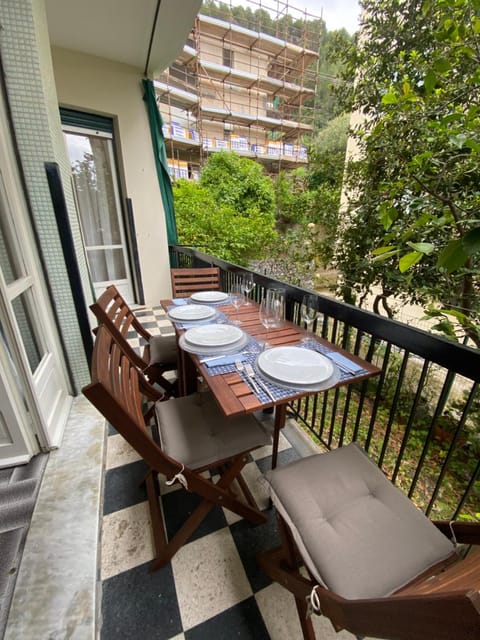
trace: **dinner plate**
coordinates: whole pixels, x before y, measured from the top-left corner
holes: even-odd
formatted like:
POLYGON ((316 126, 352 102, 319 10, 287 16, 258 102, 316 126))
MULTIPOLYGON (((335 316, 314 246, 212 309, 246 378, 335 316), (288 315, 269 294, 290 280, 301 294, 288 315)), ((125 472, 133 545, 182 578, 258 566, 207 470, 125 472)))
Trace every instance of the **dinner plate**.
POLYGON ((204 325, 188 329, 184 334, 186 342, 192 345, 203 347, 219 347, 232 346, 239 341, 243 337, 244 333, 241 329, 233 325, 223 324, 211 324, 209 325, 204 325))
POLYGON ((289 382, 283 382, 270 376, 262 371, 258 366, 258 362, 256 360, 254 367, 258 376, 264 380, 264 382, 268 382, 278 387, 289 389, 295 392, 319 392, 330 389, 332 387, 341 379, 341 373, 339 368, 334 364, 334 370, 331 376, 319 383, 311 384, 297 384, 289 382))
POLYGON ((203 347, 192 344, 186 341, 184 334, 179 337, 179 346, 185 351, 199 355, 211 356, 220 355, 228 355, 240 352, 249 342, 249 336, 244 333, 240 340, 232 344, 234 345, 211 347, 203 347))
POLYGON ((219 291, 207 291, 197 292, 191 295, 191 300, 196 302, 213 303, 217 303, 222 301, 226 301, 229 297, 227 293, 219 291))
POLYGON ((205 305, 187 304, 173 308, 168 311, 168 317, 176 321, 191 321, 204 320, 215 317, 216 309, 205 305))
POLYGON ((257 365, 260 371, 275 381, 286 384, 292 384, 296 386, 311 386, 321 384, 332 376, 335 370, 334 364, 325 356, 315 351, 299 347, 289 346, 271 348, 261 353, 257 360, 257 365))

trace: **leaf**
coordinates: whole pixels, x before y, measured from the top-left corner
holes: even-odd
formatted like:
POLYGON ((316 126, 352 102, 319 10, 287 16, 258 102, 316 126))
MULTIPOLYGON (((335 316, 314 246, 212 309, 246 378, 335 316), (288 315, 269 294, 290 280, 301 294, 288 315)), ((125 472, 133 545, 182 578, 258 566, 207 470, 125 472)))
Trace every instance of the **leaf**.
POLYGON ((393 245, 389 245, 391 246, 385 246, 377 248, 373 250, 372 254, 378 256, 396 249, 397 248, 393 245))
POLYGON ((427 255, 431 254, 434 250, 436 246, 431 243, 421 242, 419 243, 407 242, 408 246, 409 246, 416 251, 427 255))
POLYGON ((471 230, 463 237, 462 242, 463 248, 466 254, 469 256, 478 252, 480 252, 480 226, 471 230))
POLYGON ((480 150, 480 143, 475 140, 471 138, 470 138, 465 141, 465 146, 469 148, 473 151, 479 154, 480 150))
POLYGON ((389 92, 382 97, 382 104, 388 105, 391 104, 397 104, 398 102, 398 97, 395 93, 389 92))
POLYGON ((463 244, 462 240, 451 240, 440 253, 437 262, 437 267, 445 269, 447 273, 451 273, 464 265, 468 257, 463 248, 463 244))
POLYGON ((437 78, 433 70, 431 68, 427 73, 424 79, 424 84, 427 94, 431 94, 435 87, 437 83, 437 78))
POLYGON ((399 250, 398 249, 393 251, 385 253, 376 257, 372 258, 372 262, 377 263, 375 262, 380 262, 385 261, 391 257, 398 254, 399 250))
POLYGON ((399 260, 399 269, 401 273, 405 273, 408 269, 419 262, 423 258, 424 254, 418 251, 414 251, 406 254, 399 260))
POLYGON ((450 136, 450 142, 459 149, 463 147, 467 139, 467 138, 466 134, 462 133, 460 133, 453 136, 450 136))

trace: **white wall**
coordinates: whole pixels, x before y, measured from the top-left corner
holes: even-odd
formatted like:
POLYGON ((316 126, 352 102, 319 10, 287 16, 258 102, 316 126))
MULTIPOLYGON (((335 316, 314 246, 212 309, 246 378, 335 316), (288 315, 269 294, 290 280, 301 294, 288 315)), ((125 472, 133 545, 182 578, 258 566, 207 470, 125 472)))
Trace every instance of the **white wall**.
POLYGON ((72 51, 53 47, 52 55, 59 105, 113 117, 119 134, 120 155, 119 162, 125 189, 123 196, 132 199, 140 264, 146 304, 158 304, 160 299, 169 297, 171 292, 170 285, 168 247, 164 212, 152 149, 149 124, 145 104, 142 97, 142 71, 137 68, 72 51))

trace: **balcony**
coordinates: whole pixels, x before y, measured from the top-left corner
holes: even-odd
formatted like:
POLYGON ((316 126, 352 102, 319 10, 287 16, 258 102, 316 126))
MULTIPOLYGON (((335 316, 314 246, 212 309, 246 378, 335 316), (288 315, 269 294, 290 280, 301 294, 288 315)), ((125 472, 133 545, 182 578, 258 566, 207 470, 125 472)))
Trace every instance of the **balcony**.
MULTIPOLYGON (((170 565, 150 575, 148 565, 153 556, 145 497, 139 484, 147 469, 111 427, 107 428, 85 399, 76 398, 76 417, 59 452, 51 452, 20 570, 6 638, 66 637, 75 631, 82 638, 134 638, 213 638, 226 637, 292 639, 300 636, 290 596, 261 573, 255 562, 256 553, 277 543, 273 516, 265 526, 253 527, 218 510, 198 536, 182 548, 170 565), (24 602, 36 603, 25 615, 24 602)), ((477 391, 480 378, 480 352, 325 297, 319 296, 324 320, 315 330, 331 341, 381 367, 381 376, 348 388, 334 390, 297 402, 289 408, 289 419, 281 441, 280 464, 305 455, 359 441, 387 475, 432 519, 472 517, 479 511, 480 463, 474 428, 478 424, 477 391)), ((171 247, 171 262, 179 266, 220 266, 225 290, 242 268, 185 247, 171 247)), ((258 451, 247 468, 247 480, 259 504, 267 508, 266 493, 258 479, 269 466, 269 451, 258 451)), ((142 322, 155 324, 161 334, 172 330, 161 309, 138 309, 142 322)), ((298 306, 304 290, 287 285, 287 318, 298 323, 298 306)), ((318 618, 318 638, 354 639, 348 632, 335 633, 326 619, 318 618)), ((168 516, 174 522, 189 505, 167 494, 168 516)), ((258 299, 265 288, 279 283, 257 272, 254 295, 258 299)), ((258 416, 268 424, 270 415, 258 416)))

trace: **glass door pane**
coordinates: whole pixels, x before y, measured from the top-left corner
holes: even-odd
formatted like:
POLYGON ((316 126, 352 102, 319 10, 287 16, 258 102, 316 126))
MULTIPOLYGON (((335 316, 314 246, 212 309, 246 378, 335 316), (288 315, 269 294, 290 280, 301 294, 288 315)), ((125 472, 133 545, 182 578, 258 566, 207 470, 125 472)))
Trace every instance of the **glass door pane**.
POLYGON ((65 136, 67 149, 70 160, 84 245, 92 281, 97 293, 101 293, 107 284, 114 283, 122 292, 129 302, 133 302, 133 296, 125 235, 122 220, 117 177, 115 169, 112 140, 110 134, 95 132, 65 130, 65 136))

